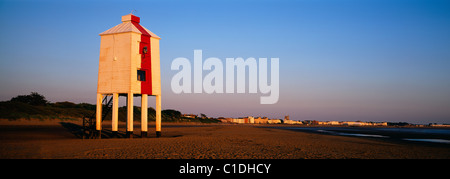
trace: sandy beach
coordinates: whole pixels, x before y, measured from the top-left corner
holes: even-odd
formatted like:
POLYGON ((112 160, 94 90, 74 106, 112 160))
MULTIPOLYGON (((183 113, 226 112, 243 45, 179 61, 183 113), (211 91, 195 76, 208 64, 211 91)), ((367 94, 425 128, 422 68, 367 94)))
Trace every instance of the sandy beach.
MULTIPOLYGON (((448 145, 436 146, 430 146, 411 143, 398 143, 377 139, 377 140, 359 137, 336 136, 269 128, 263 128, 259 125, 204 124, 198 123, 163 123, 161 139, 155 137, 154 123, 149 123, 149 138, 140 138, 140 123, 135 123, 134 130, 135 137, 131 139, 119 138, 108 138, 107 134, 111 127, 110 123, 105 122, 103 126, 105 136, 101 139, 81 139, 78 135, 80 121, 13 121, 1 120, 0 125, 0 158, 7 159, 351 159, 355 158, 362 159, 450 159, 450 149, 448 145)), ((119 132, 123 133, 125 124, 120 123, 119 132)))

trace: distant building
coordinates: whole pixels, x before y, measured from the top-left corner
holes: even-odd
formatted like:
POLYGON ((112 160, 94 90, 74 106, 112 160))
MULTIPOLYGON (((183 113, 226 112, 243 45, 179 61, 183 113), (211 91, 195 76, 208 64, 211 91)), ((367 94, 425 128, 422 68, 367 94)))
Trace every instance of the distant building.
POLYGON ((389 124, 386 122, 365 122, 355 121, 357 122, 353 121, 345 121, 341 123, 342 125, 355 126, 386 126, 389 124))
POLYGON ((388 125, 387 122, 379 122, 375 123, 377 126, 387 126, 388 125))
POLYGON ((249 122, 249 118, 248 117, 244 117, 243 120, 244 120, 244 124, 248 124, 249 122))
POLYGON ((227 122, 225 118, 223 117, 218 117, 217 119, 223 123, 226 123, 227 122))
POLYGON ((243 124, 245 123, 244 118, 232 118, 232 123, 243 124))
POLYGON ((285 120, 284 123, 287 124, 304 124, 300 121, 290 120, 285 120))
POLYGON ((197 118, 197 115, 191 114, 182 114, 182 117, 191 118, 197 118))
POLYGON ((450 127, 450 124, 437 124, 433 123, 435 124, 431 124, 428 126, 435 127, 450 127))
POLYGON ((329 121, 328 120, 327 125, 340 125, 340 122, 336 121, 329 121))
POLYGON ((267 122, 267 123, 272 124, 281 124, 282 123, 280 119, 269 119, 267 122))
POLYGON ((233 119, 231 118, 224 118, 224 120, 228 123, 232 123, 233 121, 233 119))
POLYGON ((282 123, 287 124, 302 124, 302 122, 298 121, 291 120, 289 119, 289 115, 288 115, 284 117, 284 122, 282 123))
POLYGON ((255 122, 255 120, 253 116, 248 116, 248 120, 250 124, 256 123, 255 122))
POLYGON ((360 122, 348 121, 346 121, 342 123, 343 125, 354 126, 362 126, 362 123, 360 122))
POLYGON ((260 124, 267 124, 268 122, 268 118, 266 117, 260 118, 262 117, 257 117, 259 118, 254 118, 255 123, 260 124))

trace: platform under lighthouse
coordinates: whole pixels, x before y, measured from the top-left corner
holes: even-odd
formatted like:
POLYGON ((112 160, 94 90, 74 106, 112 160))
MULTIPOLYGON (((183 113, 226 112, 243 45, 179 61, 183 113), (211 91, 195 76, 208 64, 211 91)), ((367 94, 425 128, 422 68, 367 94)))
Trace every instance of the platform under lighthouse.
POLYGON ((96 120, 96 131, 101 134, 102 127, 102 103, 104 97, 112 96, 112 132, 117 134, 118 128, 118 108, 119 96, 127 96, 127 125, 126 136, 133 137, 133 96, 141 96, 141 136, 147 137, 148 125, 147 113, 148 105, 148 95, 156 96, 156 134, 158 138, 161 134, 161 85, 160 70, 159 37, 144 27, 140 25, 140 18, 132 14, 122 16, 122 23, 114 27, 99 34, 101 37, 98 78, 96 120))

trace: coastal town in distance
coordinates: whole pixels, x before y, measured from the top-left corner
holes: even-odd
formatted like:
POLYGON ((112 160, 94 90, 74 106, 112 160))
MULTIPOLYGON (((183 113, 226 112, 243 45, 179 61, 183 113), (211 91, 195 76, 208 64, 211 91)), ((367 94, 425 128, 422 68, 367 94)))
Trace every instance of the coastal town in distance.
MULTIPOLYGON (((290 120, 288 115, 281 119, 271 119, 267 117, 256 117, 250 116, 237 118, 223 117, 219 117, 215 119, 223 123, 242 124, 281 124, 304 125, 316 125, 339 126, 368 126, 366 127, 373 126, 396 126, 419 127, 450 127, 450 124, 428 123, 430 124, 415 124, 404 122, 379 122, 347 121, 327 121, 305 120, 300 121, 298 120, 290 120)), ((182 114, 182 117, 186 119, 193 119, 191 120, 199 119, 203 119, 210 118, 203 114, 198 115, 192 114, 182 114)))

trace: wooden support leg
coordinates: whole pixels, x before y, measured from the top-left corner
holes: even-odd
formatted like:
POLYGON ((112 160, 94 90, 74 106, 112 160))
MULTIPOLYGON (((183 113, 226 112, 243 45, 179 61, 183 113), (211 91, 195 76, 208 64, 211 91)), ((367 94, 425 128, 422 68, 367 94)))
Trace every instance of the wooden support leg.
POLYGON ((127 130, 126 134, 128 138, 133 138, 133 93, 128 93, 127 102, 127 130))
POLYGON ((159 137, 161 136, 161 95, 156 95, 156 136, 159 137))
POLYGON ((113 138, 117 137, 118 129, 118 108, 119 98, 118 93, 113 93, 113 97, 112 116, 112 136, 113 138))
POLYGON ((141 136, 142 138, 147 137, 148 125, 148 117, 147 113, 148 109, 148 95, 146 94, 142 94, 141 99, 141 136))
POLYGON ((101 138, 101 134, 102 124, 101 126, 102 118, 102 101, 103 95, 99 93, 97 95, 96 113, 96 134, 97 132, 96 136, 99 138, 101 138))

